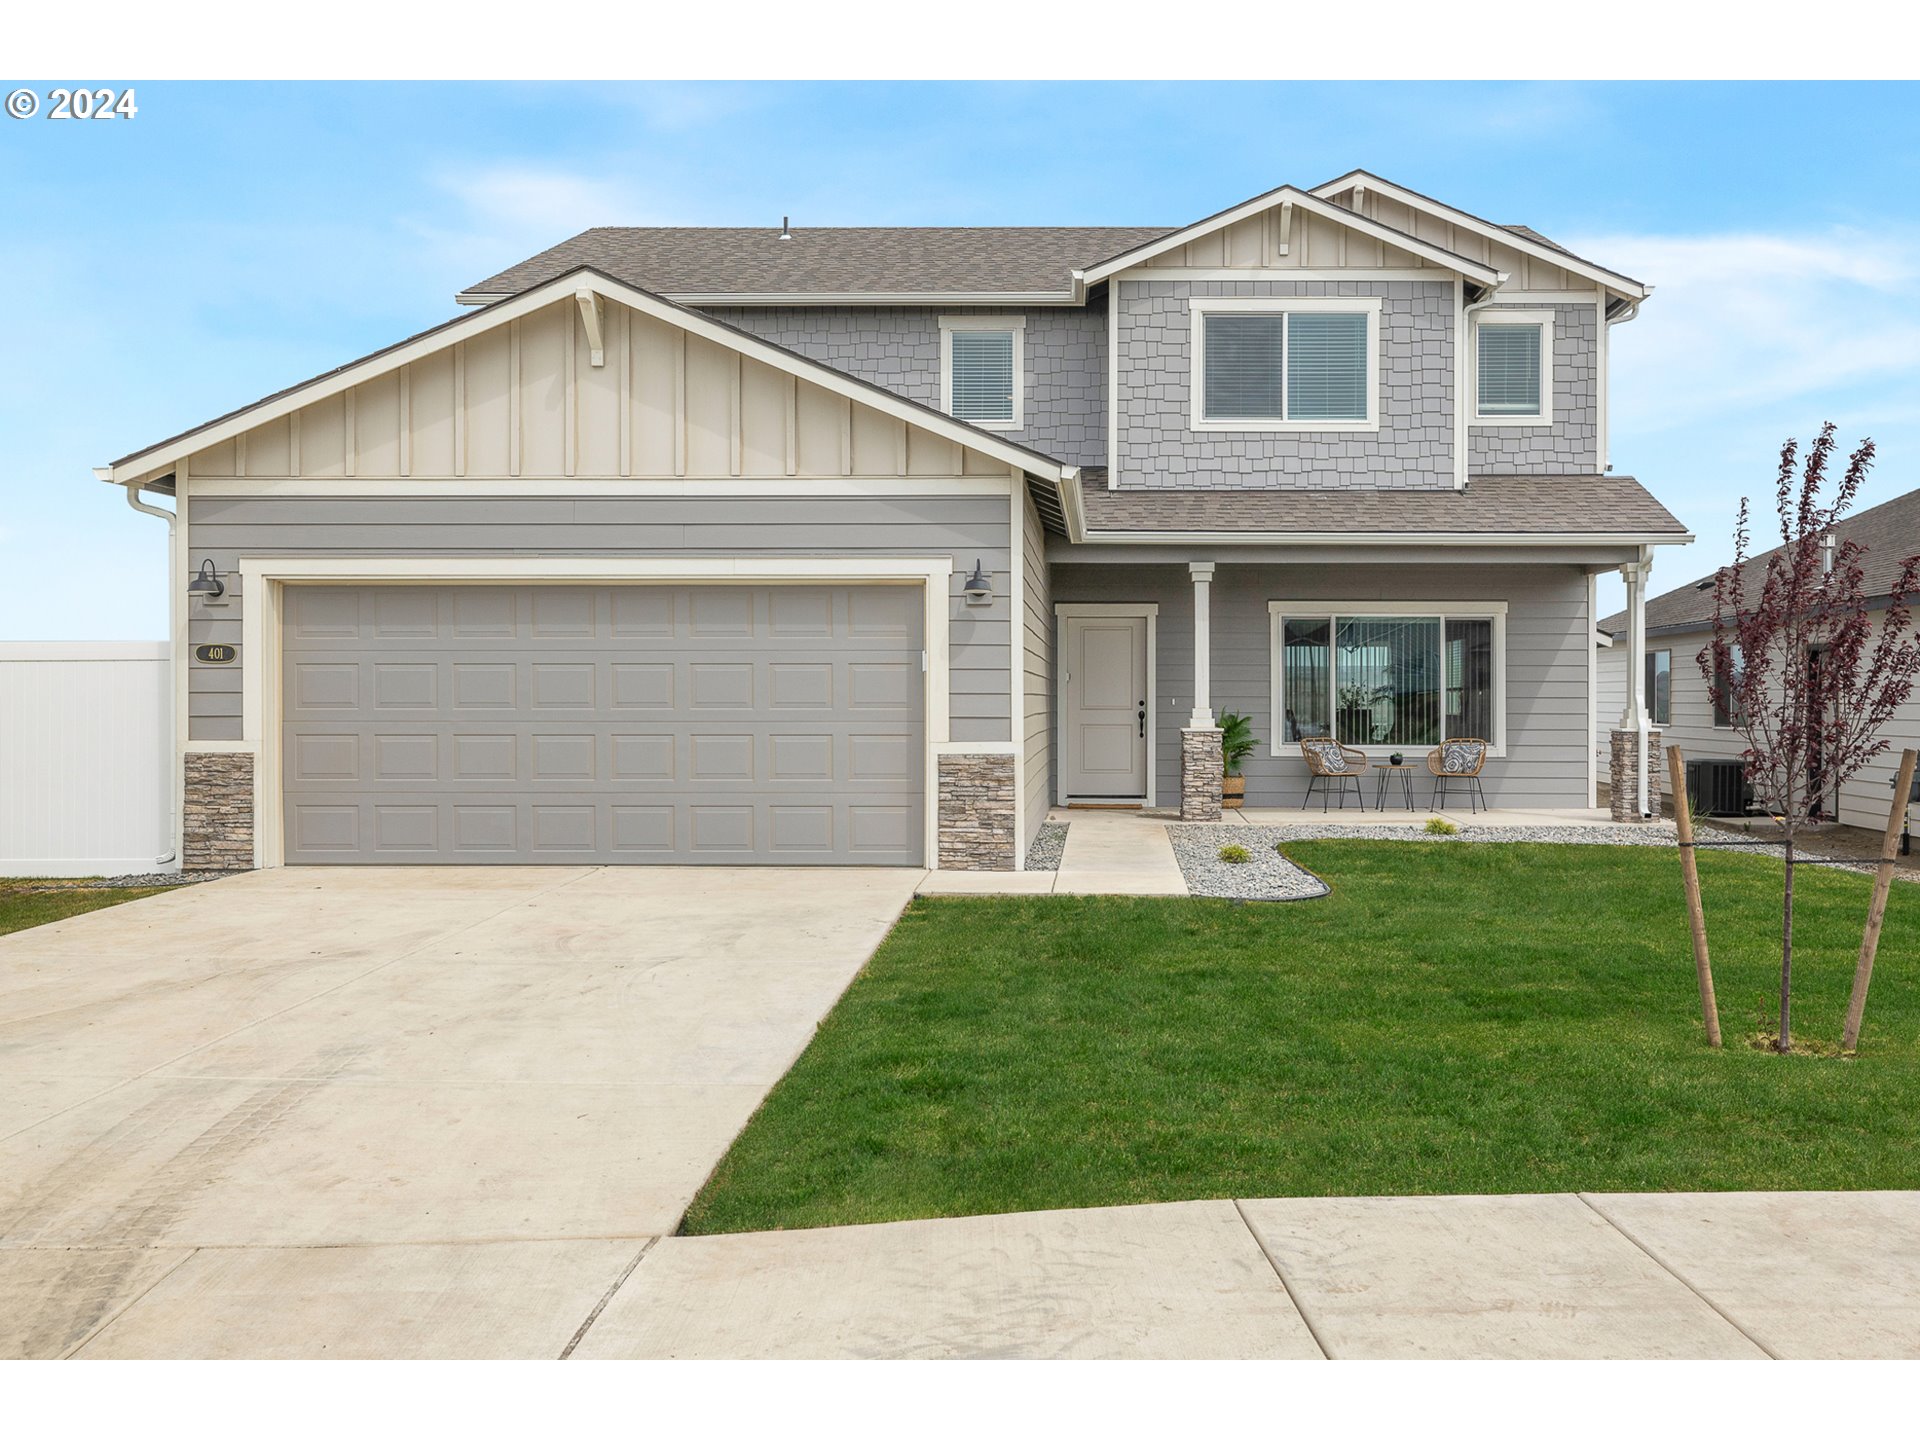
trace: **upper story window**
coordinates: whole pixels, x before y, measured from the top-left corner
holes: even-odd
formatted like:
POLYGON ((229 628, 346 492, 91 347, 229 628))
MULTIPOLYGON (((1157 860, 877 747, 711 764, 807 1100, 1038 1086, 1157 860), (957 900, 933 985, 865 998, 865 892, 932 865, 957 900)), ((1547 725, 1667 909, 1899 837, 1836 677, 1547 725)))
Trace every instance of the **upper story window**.
POLYGON ((1379 299, 1368 297, 1196 297, 1192 299, 1193 398, 1191 424, 1195 430, 1377 430, 1379 299))
POLYGON ((1551 423, 1553 315, 1550 311, 1503 310, 1482 312, 1475 317, 1475 424, 1538 425, 1551 423))
POLYGON ((1023 424, 1024 360, 1024 316, 947 316, 940 319, 942 354, 941 383, 942 408, 955 418, 992 429, 1020 429, 1023 424))

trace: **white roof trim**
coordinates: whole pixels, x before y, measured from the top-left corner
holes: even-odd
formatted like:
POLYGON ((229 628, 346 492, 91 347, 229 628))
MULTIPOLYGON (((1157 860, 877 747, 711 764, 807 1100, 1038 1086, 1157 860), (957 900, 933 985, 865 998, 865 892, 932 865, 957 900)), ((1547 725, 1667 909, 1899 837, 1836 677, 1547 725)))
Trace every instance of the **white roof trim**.
MULTIPOLYGON (((1025 292, 955 292, 931 291, 865 292, 663 292, 663 297, 677 304, 692 306, 773 306, 939 304, 944 305, 1078 305, 1085 301, 1083 286, 1064 290, 1025 292)), ((509 294, 462 292, 454 298, 462 306, 485 306, 510 298, 509 294)))
POLYGON ((1692 543, 1695 537, 1689 532, 1676 534, 1507 532, 1306 532, 1240 531, 1217 532, 1087 530, 1074 538, 1093 544, 1150 544, 1187 543, 1217 545, 1283 545, 1340 547, 1441 545, 1520 546, 1662 545, 1692 543))
POLYGON ((1302 211, 1332 221, 1416 255, 1436 265, 1490 287, 1498 286, 1507 278, 1504 272, 1454 253, 1339 206, 1319 196, 1287 185, 1253 198, 1230 209, 1125 252, 1086 270, 1085 283, 1093 284, 1210 233, 1289 201, 1302 211))
POLYGON ((1562 251, 1418 193, 1407 190, 1365 170, 1357 170, 1318 187, 1312 192, 1323 200, 1359 186, 1444 219, 1450 223, 1584 277, 1630 299, 1645 299, 1654 288, 1562 251))
POLYGON ((270 402, 240 410, 226 419, 129 456, 100 475, 115 485, 146 478, 173 466, 179 459, 417 361, 462 340, 498 327, 587 288, 608 298, 908 423, 966 446, 1023 471, 1061 482, 1076 473, 1075 469, 856 380, 836 370, 743 333, 675 303, 607 277, 591 267, 579 267, 509 299, 454 320, 419 337, 291 389, 270 402))

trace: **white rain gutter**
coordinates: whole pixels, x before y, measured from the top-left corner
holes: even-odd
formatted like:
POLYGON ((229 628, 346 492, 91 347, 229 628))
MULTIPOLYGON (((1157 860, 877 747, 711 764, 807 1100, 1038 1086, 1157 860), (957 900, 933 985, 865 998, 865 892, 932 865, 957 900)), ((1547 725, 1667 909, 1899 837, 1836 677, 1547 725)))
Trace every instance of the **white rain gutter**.
MULTIPOLYGON (((183 657, 175 652, 179 645, 178 608, 182 602, 177 583, 177 513, 141 501, 138 497, 143 482, 131 481, 123 485, 128 505, 138 512, 166 520, 168 532, 168 557, 167 580, 169 600, 168 729, 167 751, 170 769, 177 754, 178 737, 174 735, 178 679, 183 657)), ((177 791, 174 776, 170 773, 163 789, 167 799, 167 833, 175 837, 175 847, 155 858, 155 864, 162 866, 174 863, 178 857, 179 816, 175 801, 177 791)), ((100 468, 93 471, 97 479, 113 484, 110 468, 100 468)))

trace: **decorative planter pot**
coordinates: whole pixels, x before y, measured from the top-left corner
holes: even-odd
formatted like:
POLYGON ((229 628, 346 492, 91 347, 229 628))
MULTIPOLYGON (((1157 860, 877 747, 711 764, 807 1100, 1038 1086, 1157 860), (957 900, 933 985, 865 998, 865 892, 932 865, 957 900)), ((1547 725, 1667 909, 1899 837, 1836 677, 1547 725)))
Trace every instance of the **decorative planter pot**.
POLYGON ((1224 808, 1239 808, 1243 806, 1246 782, 1244 775, 1224 775, 1222 785, 1222 804, 1224 808))

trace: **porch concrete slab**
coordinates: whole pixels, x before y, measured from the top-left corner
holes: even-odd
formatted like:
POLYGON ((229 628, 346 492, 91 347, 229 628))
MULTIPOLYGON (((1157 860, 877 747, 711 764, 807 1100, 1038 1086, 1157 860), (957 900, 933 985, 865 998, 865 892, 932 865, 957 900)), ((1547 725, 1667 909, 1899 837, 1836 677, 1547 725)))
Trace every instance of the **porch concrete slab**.
POLYGON ((1566 827, 1611 827, 1614 823, 1606 810, 1583 807, 1560 809, 1494 809, 1471 813, 1464 808, 1435 809, 1422 806, 1410 812, 1404 808, 1372 809, 1370 790, 1365 810, 1349 804, 1343 811, 1337 804, 1323 813, 1317 804, 1305 810, 1294 807, 1244 809, 1238 813, 1244 822, 1264 826, 1335 824, 1355 826, 1387 826, 1424 825, 1430 818, 1443 818, 1463 828, 1566 827))
POLYGON ((1762 1345, 1781 1358, 1920 1358, 1920 1191, 1591 1195, 1587 1200, 1618 1227, 1658 1257, 1762 1345))
POLYGON ((1057 875, 1054 871, 996 872, 941 871, 929 871, 916 892, 922 895, 1028 895, 1053 893, 1057 875))
POLYGON ((1255 1199, 1240 1206, 1327 1353, 1334 1358, 1518 1358, 1549 1359, 1764 1358, 1760 1348, 1575 1195, 1255 1199))
POLYGON ((195 1253, 187 1249, 116 1248, 77 1250, 51 1248, 30 1250, 0 1250, 0 1360, 63 1358, 195 1253))
POLYGON ((1209 1201, 661 1240, 620 1289, 575 1353, 584 1358, 1319 1358, 1320 1350, 1230 1201, 1209 1201))
MULTIPOLYGON (((765 1093, 768 1086, 380 1083, 345 1081, 321 1066, 299 1079, 239 1080, 137 1080, 0 1142, 0 1249, 52 1246, 287 1246, 649 1235, 669 1230, 765 1093)), ((343 1071, 357 1054, 350 1042, 330 1058, 343 1071)))
POLYGON ((558 1358, 591 1311, 638 1259, 646 1240, 621 1239, 252 1250, 201 1250, 173 1269, 75 1352, 84 1359, 466 1359, 558 1358))
POLYGON ((156 1072, 162 1078, 281 1080, 322 1073, 343 1081, 671 1085, 770 1085, 784 1073, 858 970, 844 955, 834 962, 777 957, 720 961, 701 955, 673 961, 398 961, 305 1005, 203 1047, 156 1072))

